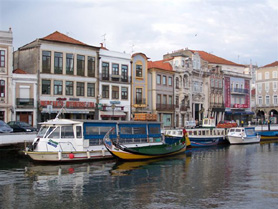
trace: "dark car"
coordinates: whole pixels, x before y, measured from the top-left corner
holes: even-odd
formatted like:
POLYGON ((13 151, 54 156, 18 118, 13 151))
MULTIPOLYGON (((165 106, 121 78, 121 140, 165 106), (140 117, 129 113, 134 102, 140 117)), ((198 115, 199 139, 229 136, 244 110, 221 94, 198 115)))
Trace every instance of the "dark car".
POLYGON ((0 122, 0 133, 8 133, 13 132, 13 129, 3 121, 1 119, 0 122))
POLYGON ((16 132, 33 132, 37 131, 37 129, 33 127, 29 124, 25 122, 17 121, 11 121, 7 123, 9 124, 8 125, 13 128, 13 131, 16 132))

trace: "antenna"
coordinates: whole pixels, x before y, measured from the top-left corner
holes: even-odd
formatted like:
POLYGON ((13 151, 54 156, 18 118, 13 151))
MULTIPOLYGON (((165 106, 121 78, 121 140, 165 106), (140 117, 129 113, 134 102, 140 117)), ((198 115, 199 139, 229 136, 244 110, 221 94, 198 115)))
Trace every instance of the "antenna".
POLYGON ((105 48, 106 46, 106 33, 102 35, 103 39, 103 42, 105 48))
POLYGON ((136 45, 132 44, 131 47, 131 54, 133 54, 134 50, 134 46, 136 45))

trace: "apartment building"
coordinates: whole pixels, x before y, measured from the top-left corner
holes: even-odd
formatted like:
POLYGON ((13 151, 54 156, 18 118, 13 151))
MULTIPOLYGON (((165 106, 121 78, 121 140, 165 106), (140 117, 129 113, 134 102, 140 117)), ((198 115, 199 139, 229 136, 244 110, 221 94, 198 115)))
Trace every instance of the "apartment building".
POLYGON ((65 111, 63 113, 65 118, 74 119, 91 119, 95 118, 96 92, 96 88, 98 85, 97 77, 98 71, 96 70, 98 66, 98 55, 100 47, 91 46, 81 42, 57 31, 47 36, 34 40, 34 41, 19 48, 14 54, 14 68, 23 70, 29 74, 35 74, 37 77, 37 99, 38 103, 37 108, 37 115, 38 121, 44 121, 50 118, 54 118, 61 108, 65 107, 65 111))
POLYGON ((272 63, 258 68, 256 72, 256 117, 262 121, 265 121, 270 119, 273 123, 277 123, 278 117, 278 61, 276 61, 272 63))
POLYGON ((7 122, 11 121, 11 116, 13 111, 12 102, 12 96, 11 77, 13 69, 13 34, 11 28, 7 31, 0 31, 0 120, 7 122))
POLYGON ((106 48, 102 46, 99 53, 100 66, 99 79, 99 91, 98 102, 100 111, 98 119, 107 120, 130 120, 131 100, 132 100, 131 91, 131 55, 129 54, 119 52, 111 51, 106 48))
POLYGON ((175 106, 174 103, 174 78, 175 72, 174 72, 170 63, 164 60, 158 61, 148 61, 148 99, 150 107, 152 113, 157 115, 158 121, 162 122, 164 127, 173 127, 174 125, 175 106))

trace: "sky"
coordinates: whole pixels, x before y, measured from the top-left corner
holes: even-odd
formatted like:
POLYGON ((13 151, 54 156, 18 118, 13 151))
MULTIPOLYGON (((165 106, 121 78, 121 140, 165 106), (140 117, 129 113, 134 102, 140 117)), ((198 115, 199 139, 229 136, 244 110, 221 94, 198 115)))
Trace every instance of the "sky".
POLYGON ((251 64, 263 66, 278 60, 278 0, 272 0, 0 0, 0 30, 7 31, 12 27, 14 50, 38 38, 42 38, 56 31, 60 32, 89 45, 98 46, 103 42, 109 50, 130 53, 142 52, 153 61, 164 59, 162 55, 181 49, 201 50, 240 64, 251 64))

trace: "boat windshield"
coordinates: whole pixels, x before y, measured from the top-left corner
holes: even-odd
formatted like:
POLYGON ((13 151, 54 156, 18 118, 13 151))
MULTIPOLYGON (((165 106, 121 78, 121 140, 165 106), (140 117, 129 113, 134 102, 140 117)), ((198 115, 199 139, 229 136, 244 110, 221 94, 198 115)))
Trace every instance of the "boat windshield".
POLYGON ((47 131, 49 127, 50 126, 42 126, 39 131, 39 132, 37 136, 39 137, 43 137, 47 131))
POLYGON ((245 130, 246 134, 247 135, 255 135, 255 130, 253 129, 247 129, 245 130))

